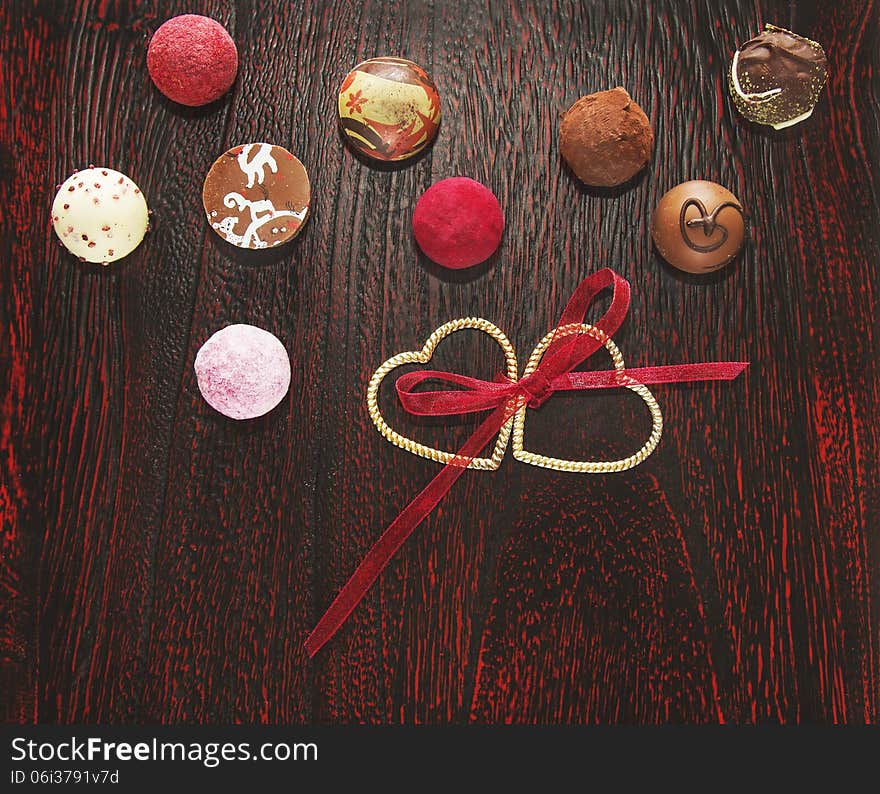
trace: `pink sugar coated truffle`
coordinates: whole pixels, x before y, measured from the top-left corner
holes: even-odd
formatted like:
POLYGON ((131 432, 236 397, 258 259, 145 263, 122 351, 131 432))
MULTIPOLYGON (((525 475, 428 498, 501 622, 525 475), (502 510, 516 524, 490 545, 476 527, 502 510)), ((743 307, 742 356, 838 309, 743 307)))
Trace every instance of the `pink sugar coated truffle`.
POLYGON ((254 418, 266 414, 281 402, 289 388, 291 373, 289 357, 280 340, 268 331, 246 324, 234 324, 217 331, 202 346, 196 355, 194 367, 200 392, 209 405, 225 416, 238 420, 254 418))
POLYGON ((157 88, 172 101, 188 106, 201 106, 211 103, 226 93, 235 81, 238 65, 238 56, 235 44, 226 29, 213 19, 201 15, 186 14, 170 18, 156 30, 149 44, 147 55, 148 71, 157 88))
POLYGON ((425 254, 437 264, 453 269, 467 268, 485 261, 494 253, 500 243, 504 228, 504 218, 499 202, 491 190, 480 183, 466 177, 454 177, 442 180, 431 186, 418 201, 413 216, 413 230, 417 243, 425 254))

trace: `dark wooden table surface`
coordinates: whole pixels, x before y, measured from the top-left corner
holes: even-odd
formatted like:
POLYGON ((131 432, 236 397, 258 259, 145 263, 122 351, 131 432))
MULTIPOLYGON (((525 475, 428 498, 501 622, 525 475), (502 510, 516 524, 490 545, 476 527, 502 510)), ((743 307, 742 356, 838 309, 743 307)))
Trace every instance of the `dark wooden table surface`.
MULTIPOLYGON (((880 286, 878 6, 875 0, 827 3, 606 0, 602 2, 165 2, 0 2, 0 360, 3 388, 0 406, 0 706, 8 722, 652 722, 877 721, 880 716, 880 386, 877 297, 880 286), (603 476, 554 473, 507 460, 497 473, 469 472, 409 541, 336 639, 310 662, 302 640, 374 539, 439 468, 387 444, 370 425, 363 398, 370 374, 388 355, 415 347, 446 319, 477 313, 503 326, 524 361, 580 279, 611 265, 634 284, 633 310, 616 340, 631 365, 746 358, 752 366, 735 384, 656 387, 667 426, 659 452, 632 472, 603 476), (207 229, 200 204, 200 184, 214 158, 232 144, 274 141, 297 153, 313 178, 313 215, 298 240, 273 253, 238 253, 207 229), (399 170, 369 167, 344 147, 335 124, 335 90, 352 64, 377 54, 402 54, 428 67, 441 91, 444 116, 439 138, 426 156, 399 170), (735 114, 724 77, 732 51, 767 22, 788 26, 826 46, 831 77, 811 120, 782 133, 756 128, 735 114), (106 269, 80 264, 57 246, 47 220, 55 184, 90 162, 121 169, 141 185, 155 214, 153 231, 133 256, 106 269), (624 191, 581 188, 560 163, 557 135, 561 114, 577 96, 618 85, 625 86, 654 122, 657 149, 644 177, 624 191), (649 243, 649 214, 665 190, 691 177, 718 180, 739 196, 751 217, 751 238, 737 265, 700 282, 664 266, 649 243), (192 367, 195 351, 212 332, 233 321, 254 323, 279 335, 291 355, 294 379, 283 405, 261 420, 235 424, 212 411, 199 396, 192 367), (493 263, 454 277, 425 261, 410 235, 413 203, 433 181, 461 173, 491 185, 506 212, 506 236, 493 263), (212 107, 188 111, 163 99, 148 80, 144 57, 150 35, 169 15, 202 12, 225 23, 239 47, 241 70, 232 93, 212 107)), ((638 397, 617 392, 555 398, 529 418, 529 446, 573 458, 629 453, 651 426, 638 397)), ((491 344, 469 333, 438 350, 439 363, 489 377, 501 362, 491 344)), ((412 422, 395 412, 389 388, 382 400, 402 428, 438 444, 462 442, 474 422, 412 422)))

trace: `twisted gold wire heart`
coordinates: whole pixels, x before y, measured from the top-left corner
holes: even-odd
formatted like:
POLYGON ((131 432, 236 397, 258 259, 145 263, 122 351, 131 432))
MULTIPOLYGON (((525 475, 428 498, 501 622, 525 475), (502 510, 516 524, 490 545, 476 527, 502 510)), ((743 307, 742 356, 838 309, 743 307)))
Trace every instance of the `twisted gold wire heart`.
MULTIPOLYGON (((479 330, 493 338, 501 348, 505 358, 507 378, 515 382, 518 378, 518 363, 514 349, 504 333, 492 323, 484 319, 469 317, 451 321, 441 326, 430 336, 421 350, 401 353, 390 358, 381 365, 372 376, 367 389, 367 404, 370 417, 381 434, 393 444, 417 455, 445 464, 452 462, 456 457, 455 453, 441 450, 422 444, 395 431, 385 421, 378 404, 378 395, 381 384, 387 374, 402 365, 411 363, 428 364, 438 344, 450 334, 467 329, 479 330)), ((491 458, 474 458, 467 468, 485 470, 497 470, 503 458, 513 425, 513 417, 501 427, 491 458)))
MULTIPOLYGON (((656 400, 648 388, 622 375, 620 384, 638 394, 648 406, 652 419, 652 431, 646 443, 635 453, 625 458, 612 461, 581 461, 561 459, 533 453, 524 449, 525 416, 528 407, 523 397, 515 415, 512 439, 512 452, 516 459, 528 464, 556 470, 584 473, 604 473, 624 471, 641 463, 656 449, 661 437, 663 425, 662 414, 656 400)), ((616 370, 620 371, 625 368, 622 355, 613 340, 600 329, 590 325, 574 323, 554 330, 545 335, 533 351, 523 374, 524 379, 537 369, 546 350, 554 340, 579 333, 587 333, 602 343, 609 352, 616 370)))

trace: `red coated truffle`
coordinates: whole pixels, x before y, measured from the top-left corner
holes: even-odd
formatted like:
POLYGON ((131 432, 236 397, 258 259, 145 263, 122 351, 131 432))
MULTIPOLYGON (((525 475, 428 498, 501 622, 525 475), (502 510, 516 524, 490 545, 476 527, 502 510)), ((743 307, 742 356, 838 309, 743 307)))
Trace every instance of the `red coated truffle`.
POLYGON ((504 227, 504 217, 498 201, 493 192, 480 183, 465 177, 453 177, 434 183, 417 202, 413 217, 413 230, 417 243, 425 254, 437 264, 454 269, 471 267, 488 259, 499 246, 504 227))
POLYGON ((169 19, 158 28, 151 39, 147 54, 147 65, 149 73, 158 90, 175 102, 188 106, 200 106, 213 102, 229 90, 235 80, 238 66, 238 56, 235 44, 225 28, 214 20, 201 15, 185 14, 169 19))

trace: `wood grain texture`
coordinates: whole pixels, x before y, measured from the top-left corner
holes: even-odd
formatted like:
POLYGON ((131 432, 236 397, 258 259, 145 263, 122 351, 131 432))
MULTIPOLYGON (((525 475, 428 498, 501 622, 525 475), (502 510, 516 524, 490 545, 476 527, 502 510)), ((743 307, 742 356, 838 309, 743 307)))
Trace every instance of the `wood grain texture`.
MULTIPOLYGON (((876 0, 824 3, 677 0, 574 2, 177 2, 13 0, 0 6, 0 274, 0 366, 7 388, 0 400, 0 717, 20 722, 876 722, 880 717, 880 385, 877 304, 880 243, 880 13, 876 0), (507 460, 495 473, 469 472, 412 537, 335 640, 310 662, 301 647, 306 634, 376 537, 437 468, 386 443, 371 426, 363 401, 368 376, 387 356, 416 347, 445 320, 476 313, 501 325, 524 360, 582 278, 602 266, 612 266, 634 284, 633 308, 616 341, 631 365, 745 358, 753 364, 735 384, 657 387, 667 426, 659 451, 637 470, 603 477, 547 472, 507 460), (210 163, 227 147, 253 140, 271 140, 298 154, 313 178, 313 213, 299 238, 279 251, 242 253, 224 244, 203 223, 199 188, 210 163), (381 53, 407 56, 428 68, 440 90, 444 115, 438 139, 424 156, 401 167, 370 167, 345 148, 334 123, 336 88, 352 64, 381 53), (768 21, 784 25, 824 43, 830 78, 813 119, 779 134, 739 118, 727 96, 725 72, 732 51, 768 21), (154 229, 134 255, 107 270, 78 264, 57 246, 45 221, 55 184, 89 162, 119 168, 140 184, 154 213, 154 229), (625 190, 601 191, 581 187, 558 158, 560 114, 580 95, 616 85, 624 85, 652 120, 657 140, 653 163, 625 190), (672 271, 651 248, 649 213, 666 189, 693 177, 728 185, 749 210, 751 239, 736 266, 702 281, 672 271), (232 322, 252 322, 280 336, 294 363, 290 394, 271 415, 245 424, 226 420, 201 401, 191 366, 208 335, 232 322), (435 180, 461 174, 483 181, 497 193, 508 223, 501 249, 490 264, 452 275, 424 260, 411 237, 415 199, 435 180), (226 24, 240 51, 239 79, 229 95, 206 109, 185 110, 158 95, 145 72, 146 44, 163 19, 181 12, 205 13, 226 24)), ((568 458, 625 454, 639 446, 651 423, 634 394, 558 396, 528 419, 526 443, 568 458)), ((439 346, 436 363, 490 377, 501 365, 497 348, 476 333, 462 333, 439 346)), ((464 440, 473 422, 412 421, 399 413, 386 383, 382 410, 409 435, 450 448, 464 440)))

